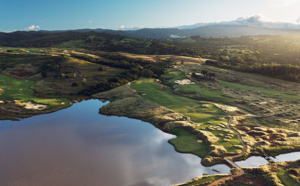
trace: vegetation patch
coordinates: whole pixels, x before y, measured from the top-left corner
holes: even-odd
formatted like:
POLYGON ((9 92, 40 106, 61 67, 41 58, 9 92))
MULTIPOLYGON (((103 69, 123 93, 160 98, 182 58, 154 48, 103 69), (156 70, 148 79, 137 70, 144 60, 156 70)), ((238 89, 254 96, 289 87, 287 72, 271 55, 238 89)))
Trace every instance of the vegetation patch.
POLYGON ((235 89, 244 90, 251 90, 256 91, 271 97, 278 97, 283 98, 283 99, 292 101, 295 100, 299 100, 300 96, 297 95, 293 95, 285 93, 281 91, 269 89, 262 87, 257 87, 253 86, 245 85, 242 84, 229 82, 221 80, 218 80, 218 82, 225 86, 235 89))
POLYGON ((209 176, 197 177, 192 180, 188 182, 183 184, 179 184, 178 186, 204 186, 214 181, 223 177, 225 177, 225 175, 211 175, 213 176, 209 176))
POLYGON ((4 101, 13 100, 17 100, 21 102, 27 102, 31 101, 35 103, 45 104, 51 106, 55 106, 59 105, 63 102, 67 100, 65 99, 52 99, 38 98, 33 96, 33 91, 29 87, 33 85, 34 83, 33 81, 23 80, 18 80, 7 76, 1 75, 0 76, 0 86, 3 91, 0 96, 0 100, 4 101))
POLYGON ((206 144, 202 143, 203 142, 199 143, 198 140, 201 140, 198 136, 192 133, 191 132, 181 128, 175 128, 171 130, 170 133, 175 135, 178 137, 170 140, 169 139, 169 143, 171 143, 174 147, 176 151, 183 153, 189 153, 194 154, 202 158, 203 158, 208 154, 209 150, 206 144))
POLYGON ((58 99, 54 99, 40 98, 33 96, 33 90, 28 87, 33 86, 34 82, 32 81, 15 79, 11 77, 0 75, 0 86, 1 90, 0 97, 0 110, 5 116, 1 117, 1 119, 13 119, 15 116, 30 115, 35 113, 35 110, 46 110, 44 112, 51 112, 58 109, 64 108, 71 105, 71 103, 69 100, 60 98, 58 99))

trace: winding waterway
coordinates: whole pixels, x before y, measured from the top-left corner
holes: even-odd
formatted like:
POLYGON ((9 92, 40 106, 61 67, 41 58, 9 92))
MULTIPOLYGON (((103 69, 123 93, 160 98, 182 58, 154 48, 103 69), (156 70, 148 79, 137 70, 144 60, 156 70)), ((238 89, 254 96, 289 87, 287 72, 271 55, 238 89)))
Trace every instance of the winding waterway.
POLYGON ((0 121, 0 185, 18 186, 51 185, 59 186, 64 185, 80 186, 84 185, 95 186, 103 185, 116 186, 122 185, 127 186, 167 185, 185 182, 204 173, 211 174, 216 173, 211 169, 217 169, 224 173, 229 173, 229 168, 223 164, 211 167, 205 167, 200 164, 200 158, 193 155, 177 153, 167 141, 175 136, 163 132, 148 123, 123 117, 109 117, 98 114, 99 108, 105 104, 97 100, 89 100, 74 104, 72 107, 51 114, 41 115, 19 121, 0 121))

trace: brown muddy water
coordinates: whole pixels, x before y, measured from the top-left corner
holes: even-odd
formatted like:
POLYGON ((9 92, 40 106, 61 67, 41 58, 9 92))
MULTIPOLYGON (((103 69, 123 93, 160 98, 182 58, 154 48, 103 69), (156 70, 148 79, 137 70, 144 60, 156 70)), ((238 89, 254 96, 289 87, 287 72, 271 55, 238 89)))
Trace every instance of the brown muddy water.
POLYGON ((124 117, 109 117, 98 114, 99 108, 105 104, 97 100, 89 100, 74 104, 72 107, 54 113, 36 116, 18 121, 0 121, 0 185, 7 186, 102 186, 133 186, 168 185, 185 182, 204 173, 215 174, 211 169, 217 169, 224 173, 229 173, 229 168, 223 164, 211 167, 205 167, 200 164, 200 158, 193 155, 177 153, 167 141, 175 136, 163 132, 148 123, 124 117))

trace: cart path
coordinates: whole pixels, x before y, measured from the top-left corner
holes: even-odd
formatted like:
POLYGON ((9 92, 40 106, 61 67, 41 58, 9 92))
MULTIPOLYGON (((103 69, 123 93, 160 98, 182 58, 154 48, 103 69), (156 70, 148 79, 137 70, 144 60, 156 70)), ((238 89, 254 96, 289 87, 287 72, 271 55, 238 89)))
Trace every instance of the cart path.
MULTIPOLYGON (((242 152, 236 155, 223 157, 225 158, 223 159, 228 162, 231 166, 237 169, 237 172, 233 175, 229 175, 229 176, 218 179, 207 185, 208 186, 215 186, 219 184, 219 183, 227 180, 233 178, 239 177, 243 175, 244 173, 243 169, 233 162, 232 159, 237 158, 242 156, 246 153, 247 149, 247 147, 246 143, 242 140, 241 135, 239 131, 231 127, 231 124, 234 118, 237 117, 241 117, 239 116, 234 116, 228 115, 230 118, 227 124, 227 128, 236 132, 238 136, 239 141, 242 143, 243 148, 242 152)), ((253 115, 246 115, 242 117, 245 117, 260 118, 265 117, 269 117, 274 115, 276 113, 271 109, 266 109, 270 111, 270 114, 260 115, 261 116, 253 115)))

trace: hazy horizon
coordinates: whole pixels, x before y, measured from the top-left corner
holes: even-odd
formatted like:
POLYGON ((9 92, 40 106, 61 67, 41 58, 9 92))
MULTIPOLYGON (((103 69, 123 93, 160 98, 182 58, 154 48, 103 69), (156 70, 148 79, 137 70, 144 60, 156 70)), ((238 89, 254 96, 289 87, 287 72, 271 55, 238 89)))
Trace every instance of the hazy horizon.
POLYGON ((0 21, 0 32, 23 30, 56 30, 79 29, 89 28, 94 29, 98 28, 109 29, 151 28, 174 27, 185 25, 192 25, 198 23, 205 23, 229 21, 233 21, 239 18, 245 18, 258 15, 266 21, 292 23, 296 24, 300 22, 300 0, 247 0, 243 1, 233 0, 224 1, 218 0, 207 1, 201 0, 192 0, 188 2, 181 0, 169 0, 161 1, 157 0, 149 1, 127 0, 117 0, 108 2, 101 0, 94 0, 84 1, 78 0, 72 1, 66 0, 56 1, 38 1, 30 0, 26 1, 13 0, 2 2, 0 8, 0 15, 2 18, 0 21))

